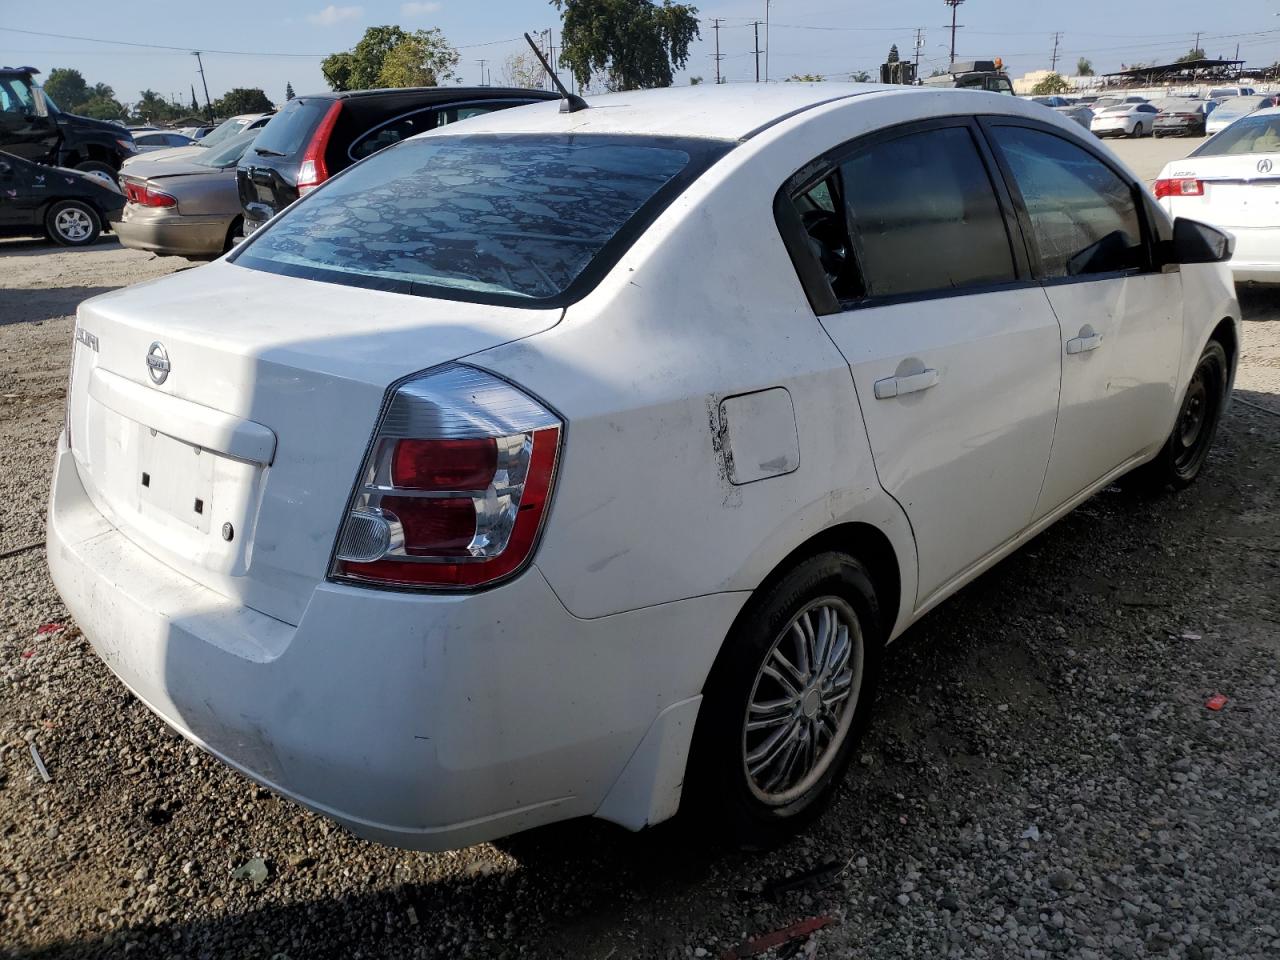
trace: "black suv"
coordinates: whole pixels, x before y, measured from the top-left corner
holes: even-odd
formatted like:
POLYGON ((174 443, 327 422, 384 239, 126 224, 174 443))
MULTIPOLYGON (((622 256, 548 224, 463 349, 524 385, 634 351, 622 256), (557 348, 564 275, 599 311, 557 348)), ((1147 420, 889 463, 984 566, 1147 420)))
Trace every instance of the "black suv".
POLYGON ((237 179, 246 235, 300 196, 358 160, 407 137, 475 115, 544 100, 558 99, 558 94, 528 89, 484 87, 431 87, 338 92, 298 97, 287 102, 266 126, 238 166, 237 179))
POLYGON ((130 131, 116 124, 61 112, 33 78, 39 71, 32 67, 0 67, 0 149, 12 155, 39 163, 68 167, 115 178, 122 162, 137 151, 130 131))

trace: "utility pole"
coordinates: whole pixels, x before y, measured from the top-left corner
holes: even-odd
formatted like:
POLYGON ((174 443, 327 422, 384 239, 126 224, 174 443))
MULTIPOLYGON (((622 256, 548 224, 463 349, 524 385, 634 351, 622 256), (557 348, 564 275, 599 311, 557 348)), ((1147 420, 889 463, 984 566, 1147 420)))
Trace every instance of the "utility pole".
POLYGON ((965 0, 944 0, 944 3, 952 9, 952 16, 950 28, 951 33, 950 52, 951 63, 954 64, 956 56, 956 32, 960 25, 957 24, 957 9, 965 0))
POLYGON ((771 0, 765 0, 766 4, 765 33, 765 64, 764 79, 768 83, 769 75, 769 56, 770 40, 769 21, 771 0))
POLYGON ((485 66, 487 61, 484 59, 479 59, 478 62, 480 69, 480 86, 486 86, 485 77, 485 66))
POLYGON ((1203 32, 1197 32, 1195 36, 1195 41, 1191 51, 1198 51, 1200 48, 1200 39, 1203 32))
POLYGON ((720 41, 719 34, 721 18, 713 18, 713 28, 715 35, 715 53, 713 57, 715 65, 715 83, 718 85, 722 83, 721 72, 721 63, 723 56, 720 51, 720 41))
POLYGON ((924 28, 917 28, 916 32, 914 61, 917 77, 919 72, 919 65, 921 53, 924 45, 924 28))
POLYGON ((197 58, 199 72, 202 79, 202 83, 206 99, 206 109, 207 119, 211 122, 213 119, 213 113, 202 63, 201 55, 201 51, 192 51, 192 55, 197 58))
POLYGON ((1059 47, 1062 36, 1062 32, 1055 32, 1054 37, 1054 45, 1051 66, 1051 73, 1057 73, 1056 67, 1059 57, 1059 47))
POLYGON ((755 82, 760 82, 760 55, 761 51, 759 43, 759 32, 760 20, 753 21, 755 41, 754 51, 755 57, 755 82))

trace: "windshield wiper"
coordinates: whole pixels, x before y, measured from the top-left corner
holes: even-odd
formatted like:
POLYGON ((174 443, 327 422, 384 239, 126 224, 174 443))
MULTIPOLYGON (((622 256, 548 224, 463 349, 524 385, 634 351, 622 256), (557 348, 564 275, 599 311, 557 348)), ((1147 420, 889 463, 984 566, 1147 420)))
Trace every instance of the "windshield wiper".
POLYGON ((254 152, 259 155, 264 156, 282 157, 287 155, 286 153, 272 150, 267 148, 254 147, 254 152))

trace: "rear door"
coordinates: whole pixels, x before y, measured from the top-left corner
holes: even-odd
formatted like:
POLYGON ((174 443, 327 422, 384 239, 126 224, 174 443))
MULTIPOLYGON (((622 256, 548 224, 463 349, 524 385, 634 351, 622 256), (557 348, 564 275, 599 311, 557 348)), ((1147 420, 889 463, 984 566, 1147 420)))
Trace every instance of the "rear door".
POLYGON ((1181 278, 1175 267, 1165 270, 1154 267, 1153 226, 1147 219, 1142 188, 1102 153, 1048 126, 1015 119, 993 118, 984 122, 1030 242, 1033 271, 1042 283, 1061 328, 1058 348, 1062 362, 1061 402, 1052 454, 1036 516, 1040 518, 1165 439, 1172 422, 1182 339, 1181 278))
POLYGON ((835 305, 820 320, 849 363, 880 482, 906 511, 919 547, 919 606, 959 575, 1021 532, 1031 521, 1049 457, 1058 403, 1059 359, 1058 326, 1040 288, 1029 278, 1021 237, 1009 234, 1011 208, 973 122, 962 118, 908 125, 856 142, 832 160, 830 169, 794 186, 795 205, 835 305))

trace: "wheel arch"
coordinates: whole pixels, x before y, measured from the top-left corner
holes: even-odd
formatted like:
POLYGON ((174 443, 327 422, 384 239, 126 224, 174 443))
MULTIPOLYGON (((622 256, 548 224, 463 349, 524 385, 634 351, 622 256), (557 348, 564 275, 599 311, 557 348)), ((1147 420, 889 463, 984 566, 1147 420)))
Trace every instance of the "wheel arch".
POLYGON ((1219 341, 1227 355, 1229 374, 1233 380, 1238 362, 1239 345, 1235 322, 1230 316, 1221 320, 1210 334, 1208 339, 1219 341))

